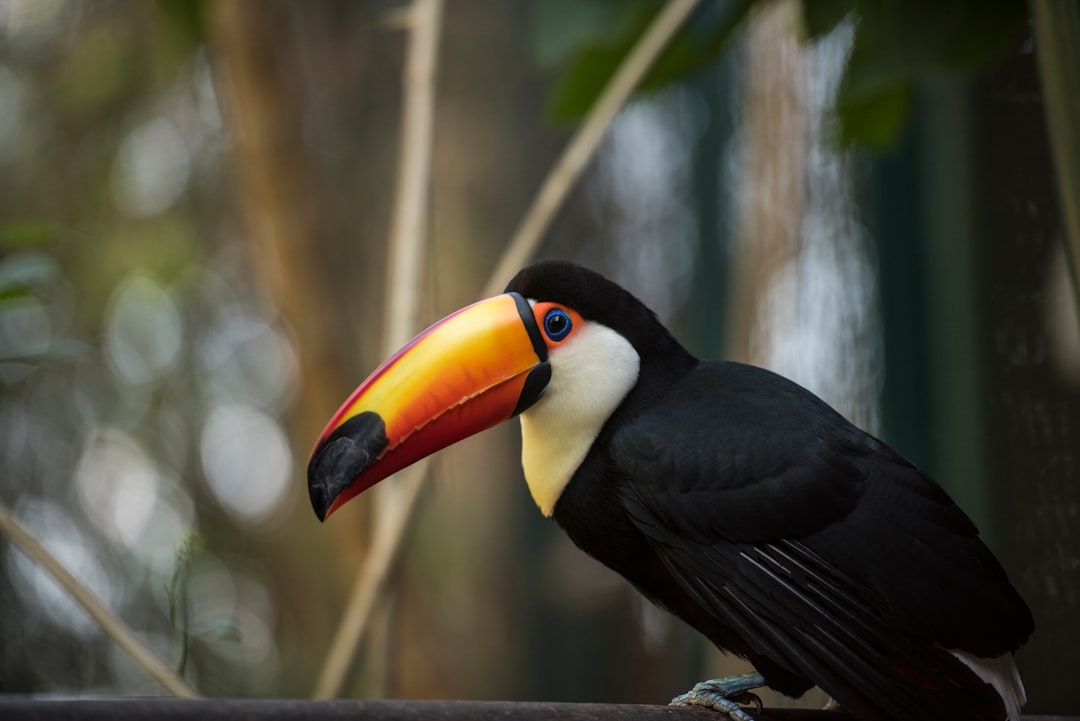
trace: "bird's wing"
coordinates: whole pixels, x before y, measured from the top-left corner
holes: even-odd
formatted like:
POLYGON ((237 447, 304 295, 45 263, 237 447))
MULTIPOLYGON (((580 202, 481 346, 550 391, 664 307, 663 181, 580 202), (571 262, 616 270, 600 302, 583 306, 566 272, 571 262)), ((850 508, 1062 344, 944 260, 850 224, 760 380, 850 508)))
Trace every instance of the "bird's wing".
POLYGON ((856 429, 808 392, 772 374, 740 366, 713 365, 695 373, 646 414, 622 425, 607 443, 612 457, 626 481, 622 500, 633 521, 647 537, 677 583, 745 639, 759 655, 817 683, 854 712, 873 718, 884 702, 915 717, 934 718, 937 713, 913 707, 926 698, 912 689, 968 687, 964 695, 943 694, 936 708, 944 715, 959 711, 952 698, 974 699, 987 690, 945 648, 963 648, 980 655, 998 655, 1017 648, 1030 631, 1030 615, 968 519, 932 481, 883 445, 856 429))

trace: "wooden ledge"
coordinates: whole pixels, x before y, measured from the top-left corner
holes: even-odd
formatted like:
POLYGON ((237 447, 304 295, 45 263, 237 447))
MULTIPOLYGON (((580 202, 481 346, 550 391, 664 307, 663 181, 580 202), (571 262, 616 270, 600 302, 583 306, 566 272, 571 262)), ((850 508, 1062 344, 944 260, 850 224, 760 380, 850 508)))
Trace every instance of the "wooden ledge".
MULTIPOLYGON (((300 721, 360 719, 367 721, 443 721, 480 720, 519 721, 608 719, 620 721, 663 721, 723 719, 720 715, 708 709, 645 705, 484 701, 344 700, 317 701, 294 699, 210 699, 188 700, 148 697, 120 698, 64 698, 11 695, 0 695, 0 718, 10 721, 130 721, 134 719, 164 719, 176 721, 255 721, 262 718, 277 721, 300 721)), ((841 721, 852 717, 840 712, 816 710, 766 708, 762 714, 754 714, 757 721, 841 721)), ((1024 721, 1080 721, 1080 718, 1059 716, 1025 716, 1024 721)))

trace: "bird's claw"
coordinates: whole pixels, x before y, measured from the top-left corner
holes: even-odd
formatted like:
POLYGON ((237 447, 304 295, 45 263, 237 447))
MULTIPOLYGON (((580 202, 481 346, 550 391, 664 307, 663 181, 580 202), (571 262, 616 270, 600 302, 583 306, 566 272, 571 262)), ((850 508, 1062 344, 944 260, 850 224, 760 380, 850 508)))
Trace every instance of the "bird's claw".
POLYGON ((762 678, 754 673, 743 676, 699 682, 690 691, 672 699, 671 705, 680 706, 700 706, 712 709, 725 714, 733 721, 754 721, 753 717, 741 706, 753 705, 759 713, 763 710, 763 704, 760 698, 747 689, 763 686, 762 678))
POLYGON ((746 691, 735 696, 731 699, 743 706, 753 705, 757 713, 763 712, 764 708, 762 699, 756 694, 750 691, 746 691))

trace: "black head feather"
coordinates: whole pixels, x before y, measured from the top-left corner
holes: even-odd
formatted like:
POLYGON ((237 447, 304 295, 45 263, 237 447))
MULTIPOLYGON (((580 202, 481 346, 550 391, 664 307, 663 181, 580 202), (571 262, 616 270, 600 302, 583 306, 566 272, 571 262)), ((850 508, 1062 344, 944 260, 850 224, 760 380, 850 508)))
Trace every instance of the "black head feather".
POLYGON ((643 365, 651 365, 658 362, 671 369, 687 369, 695 364, 696 360, 670 333, 656 317, 654 313, 632 294, 600 274, 578 265, 563 260, 545 260, 520 270, 506 287, 506 292, 516 292, 528 299, 559 303, 575 310, 588 320, 602 324, 616 331, 631 343, 641 358, 643 365))

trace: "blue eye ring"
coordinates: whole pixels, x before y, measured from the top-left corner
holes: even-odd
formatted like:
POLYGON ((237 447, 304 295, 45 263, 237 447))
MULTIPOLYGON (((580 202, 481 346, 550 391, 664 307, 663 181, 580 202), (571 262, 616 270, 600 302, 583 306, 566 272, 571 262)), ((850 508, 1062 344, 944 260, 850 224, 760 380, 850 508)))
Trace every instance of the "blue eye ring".
POLYGON ((545 315, 543 323, 544 332, 551 341, 556 342, 563 340, 571 332, 573 324, 569 315, 561 309, 557 308, 551 308, 545 315))

